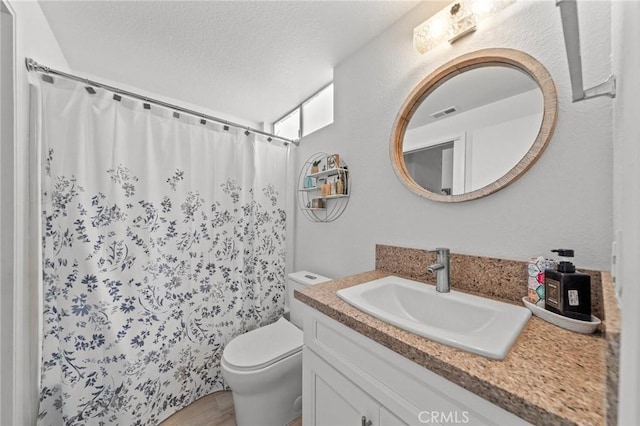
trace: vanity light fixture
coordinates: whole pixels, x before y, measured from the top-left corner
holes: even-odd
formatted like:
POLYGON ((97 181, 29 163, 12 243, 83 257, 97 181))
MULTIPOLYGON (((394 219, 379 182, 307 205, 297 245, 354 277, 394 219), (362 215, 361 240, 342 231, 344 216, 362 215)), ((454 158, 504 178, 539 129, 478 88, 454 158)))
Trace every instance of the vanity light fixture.
POLYGON ((476 25, 484 19, 500 11, 515 2, 517 0, 459 0, 454 2, 431 17, 414 29, 413 44, 417 51, 423 54, 430 50, 438 44, 446 40, 452 43, 466 35, 476 30, 476 25))

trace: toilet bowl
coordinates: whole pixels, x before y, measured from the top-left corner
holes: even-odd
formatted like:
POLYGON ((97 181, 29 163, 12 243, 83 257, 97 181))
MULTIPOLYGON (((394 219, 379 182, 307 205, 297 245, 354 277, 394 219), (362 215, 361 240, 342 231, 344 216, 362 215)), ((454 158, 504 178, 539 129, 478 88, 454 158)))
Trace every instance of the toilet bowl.
POLYGON ((237 426, 284 426, 301 414, 302 402, 302 354, 303 338, 302 325, 303 319, 301 307, 293 298, 293 291, 314 284, 328 281, 331 279, 304 271, 289 274, 287 289, 289 299, 287 303, 292 323, 282 318, 272 324, 256 329, 234 338, 225 346, 221 363, 222 373, 227 385, 231 388, 236 416, 237 426))

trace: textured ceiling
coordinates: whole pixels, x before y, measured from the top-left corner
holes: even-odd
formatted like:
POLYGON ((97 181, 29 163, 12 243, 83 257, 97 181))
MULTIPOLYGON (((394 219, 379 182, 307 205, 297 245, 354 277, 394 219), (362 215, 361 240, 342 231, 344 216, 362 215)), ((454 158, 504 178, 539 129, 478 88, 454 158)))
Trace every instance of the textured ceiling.
POLYGON ((376 36, 416 5, 416 1, 90 1, 54 1, 40 0, 41 7, 72 69, 79 74, 86 73, 255 122, 272 122, 333 79, 334 67, 376 36))

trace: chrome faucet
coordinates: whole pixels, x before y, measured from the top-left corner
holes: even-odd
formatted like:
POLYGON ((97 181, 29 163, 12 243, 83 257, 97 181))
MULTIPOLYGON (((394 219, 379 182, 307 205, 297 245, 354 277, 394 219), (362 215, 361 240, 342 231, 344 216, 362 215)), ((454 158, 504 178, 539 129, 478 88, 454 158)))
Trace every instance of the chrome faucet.
POLYGON ((449 279, 450 263, 449 259, 450 255, 450 250, 447 248, 437 248, 433 250, 428 251, 437 253, 437 263, 430 265, 427 270, 430 273, 437 272, 437 278, 436 291, 443 293, 446 293, 450 291, 450 281, 449 279))

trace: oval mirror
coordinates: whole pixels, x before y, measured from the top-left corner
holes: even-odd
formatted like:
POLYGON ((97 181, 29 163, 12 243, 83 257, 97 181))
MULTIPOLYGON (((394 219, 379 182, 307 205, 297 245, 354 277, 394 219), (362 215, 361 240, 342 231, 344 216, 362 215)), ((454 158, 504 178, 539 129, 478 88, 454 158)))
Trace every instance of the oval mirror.
POLYGON ((445 64, 426 77, 410 94, 397 116, 391 139, 391 156, 395 172, 402 182, 413 192, 428 199, 445 202, 461 202, 481 197, 502 189, 517 179, 537 161, 551 138, 557 117, 557 98, 555 86, 547 70, 534 58, 522 52, 509 49, 486 49, 461 56, 445 64))

